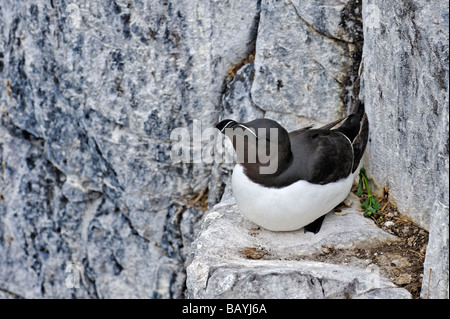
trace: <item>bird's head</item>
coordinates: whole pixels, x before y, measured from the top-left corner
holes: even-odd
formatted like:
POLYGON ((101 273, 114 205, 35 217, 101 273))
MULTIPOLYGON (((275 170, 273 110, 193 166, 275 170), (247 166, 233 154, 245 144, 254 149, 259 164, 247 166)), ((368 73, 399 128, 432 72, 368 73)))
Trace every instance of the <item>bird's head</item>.
POLYGON ((215 126, 232 141, 237 157, 237 162, 244 166, 249 173, 262 174, 276 174, 280 172, 279 164, 283 161, 288 160, 291 155, 289 135, 287 131, 277 122, 269 119, 258 119, 245 123, 239 123, 233 120, 228 119, 222 121, 215 126))

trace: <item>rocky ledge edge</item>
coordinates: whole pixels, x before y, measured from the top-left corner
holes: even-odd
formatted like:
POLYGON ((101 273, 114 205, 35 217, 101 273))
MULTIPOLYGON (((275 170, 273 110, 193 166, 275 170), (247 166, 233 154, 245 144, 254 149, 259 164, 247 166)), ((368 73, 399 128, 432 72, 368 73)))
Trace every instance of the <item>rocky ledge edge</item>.
MULTIPOLYGON (((253 298, 291 298, 313 299, 331 298, 408 299, 413 298, 409 291, 396 285, 380 263, 374 263, 370 256, 378 247, 394 245, 398 238, 375 225, 372 220, 364 217, 360 211, 358 198, 352 192, 345 201, 346 205, 338 212, 331 212, 327 214, 319 234, 305 233, 303 229, 291 232, 272 232, 259 227, 242 216, 230 191, 228 189, 220 203, 214 206, 205 217, 200 231, 196 239, 192 244, 190 253, 186 262, 187 270, 186 297, 195 299, 208 298, 234 298, 238 299, 253 298)), ((394 251, 377 259, 385 262, 389 266, 399 267, 408 261, 394 251)))

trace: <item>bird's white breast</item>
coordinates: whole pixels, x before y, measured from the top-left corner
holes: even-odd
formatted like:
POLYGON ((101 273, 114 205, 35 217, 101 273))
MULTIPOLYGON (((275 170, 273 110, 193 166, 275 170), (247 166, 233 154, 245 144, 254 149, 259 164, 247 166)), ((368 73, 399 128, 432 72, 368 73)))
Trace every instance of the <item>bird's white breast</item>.
POLYGON ((299 181, 283 188, 271 188, 265 187, 253 182, 244 174, 243 167, 237 163, 234 169, 232 177, 232 187, 233 193, 241 213, 254 223, 264 228, 274 231, 290 231, 299 229, 307 225, 328 212, 345 199, 351 190, 354 175, 350 174, 346 179, 324 185, 313 184, 306 181, 299 181))

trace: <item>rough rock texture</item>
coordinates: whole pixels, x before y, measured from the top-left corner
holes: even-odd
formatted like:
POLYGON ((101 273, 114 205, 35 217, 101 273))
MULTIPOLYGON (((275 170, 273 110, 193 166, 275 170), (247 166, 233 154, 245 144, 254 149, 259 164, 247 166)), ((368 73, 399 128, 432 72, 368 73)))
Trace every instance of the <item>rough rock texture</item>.
POLYGON ((363 19, 368 22, 364 24, 363 74, 364 96, 371 125, 371 142, 368 147, 368 172, 380 188, 387 187, 399 210, 411 218, 422 227, 429 228, 434 205, 438 202, 448 207, 449 199, 449 96, 449 63, 448 59, 449 45, 449 4, 445 1, 405 1, 401 2, 380 0, 378 1, 364 1, 363 19))
POLYGON ((187 274, 188 297, 193 298, 411 298, 409 292, 396 286, 386 278, 370 260, 359 260, 355 258, 342 264, 336 264, 315 261, 313 255, 329 250, 349 250, 366 249, 377 245, 395 242, 396 238, 377 227, 370 219, 364 218, 358 210, 358 198, 349 197, 352 206, 342 210, 339 216, 331 213, 327 215, 321 230, 318 234, 304 233, 303 229, 293 232, 272 232, 258 227, 241 215, 232 197, 229 193, 205 218, 199 237, 193 242, 187 274))
POLYGON ((300 262, 280 261, 264 262, 255 261, 243 263, 226 262, 222 266, 220 263, 210 270, 208 281, 204 294, 195 295, 199 298, 252 298, 257 299, 268 298, 274 299, 279 298, 310 299, 410 299, 409 292, 396 286, 385 279, 374 279, 372 273, 368 270, 353 267, 337 265, 325 265, 321 263, 305 261, 300 262))
POLYGON ((368 147, 369 159, 367 163, 369 174, 380 189, 387 187, 399 210, 420 225, 430 230, 430 244, 427 249, 423 284, 422 297, 441 298, 448 298, 449 284, 448 253, 449 157, 449 1, 406 1, 400 2, 379 0, 363 1, 364 38, 363 61, 363 72, 364 94, 368 115, 371 122, 371 142, 368 147), (429 283, 430 269, 432 269, 429 283))
MULTIPOLYGON (((362 64, 358 72, 362 75, 363 87, 359 93, 365 102, 371 123, 371 140, 366 161, 367 170, 379 192, 389 189, 390 199, 395 202, 400 210, 419 224, 430 230, 430 244, 427 251, 422 297, 448 298, 448 260, 442 257, 448 256, 448 173, 449 169, 448 122, 448 4, 441 1, 428 2, 412 1, 397 3, 386 1, 364 1, 362 7, 364 30, 364 51, 362 64)), ((331 28, 332 24, 343 28, 343 23, 335 24, 329 21, 336 11, 334 6, 312 5, 296 6, 294 1, 263 1, 260 26, 257 38, 254 81, 245 86, 251 86, 252 109, 256 106, 265 112, 265 116, 278 119, 290 129, 296 128, 293 114, 315 120, 326 120, 339 116, 344 102, 349 103, 358 91, 358 77, 347 79, 347 91, 341 90, 341 95, 336 94, 338 86, 324 76, 320 82, 322 93, 319 98, 330 98, 324 107, 323 101, 310 103, 314 96, 309 85, 320 72, 308 70, 312 63, 321 64, 321 56, 325 56, 327 75, 334 79, 339 78, 339 72, 350 72, 358 59, 348 54, 361 38, 341 34, 359 34, 358 28, 342 33, 342 28, 331 28), (304 24, 293 18, 292 7, 296 8, 296 15, 304 24), (321 8, 322 18, 315 19, 317 8, 321 8), (316 49, 306 52, 301 50, 308 45, 316 49), (293 31, 287 21, 298 24, 293 31), (335 85, 331 91, 325 83, 331 83, 335 85), (341 109, 331 101, 340 101, 341 109), (338 71, 334 66, 347 66, 338 71), (307 100, 305 111, 302 103, 307 100)), ((217 278, 231 283, 225 291, 209 281, 215 277, 208 274, 208 286, 198 282, 193 284, 193 296, 211 297, 242 296, 239 292, 253 293, 242 286, 241 279, 226 280, 225 273, 230 272, 230 278, 235 278, 236 266, 234 262, 229 263, 218 261, 206 264, 221 271, 217 278)), ((212 244, 201 244, 209 230, 201 230, 199 239, 201 249, 194 245, 194 254, 212 244)), ((189 277, 199 278, 194 272, 197 265, 192 267, 189 277)), ((244 276, 248 286, 258 284, 244 276)), ((359 9, 355 3, 345 3, 353 8, 359 9)), ((275 296, 266 290, 262 295, 275 296)), ((267 267, 278 267, 264 261, 267 267)), ((239 244, 245 244, 245 240, 241 239, 239 244)), ((193 283, 188 277, 188 285, 193 283)), ((299 296, 292 292, 287 292, 294 296, 299 296)), ((260 283, 266 279, 259 278, 260 283)), ((231 227, 223 232, 228 233, 231 227)))
POLYGON ((261 15, 256 46, 255 75, 251 93, 255 103, 264 110, 292 114, 325 122, 333 120, 347 112, 347 104, 353 101, 353 82, 357 75, 360 62, 362 42, 361 13, 361 3, 357 1, 299 1, 284 0, 280 1, 262 1, 261 15))
MULTIPOLYGON (((443 223, 448 227, 448 119, 448 1, 333 0, 313 1, 281 0, 167 1, 145 0, 86 1, 0 0, 0 291, 0 297, 131 297, 175 298, 184 296, 186 276, 184 262, 206 206, 211 207, 220 200, 232 167, 231 163, 173 163, 169 153, 175 141, 170 140, 170 131, 182 126, 195 136, 195 120, 205 128, 226 117, 245 120, 263 116, 278 120, 290 130, 312 123, 326 122, 345 114, 358 95, 364 97, 371 124, 366 170, 380 191, 386 186, 400 211, 431 231, 426 267, 431 268, 430 297, 448 296, 448 268, 439 257, 448 253, 448 236, 441 232, 443 223)), ((193 156, 198 154, 201 144, 194 146, 193 156)), ((424 275, 424 288, 428 284, 427 269, 424 275)), ((290 267, 279 273, 292 274, 290 267)), ((307 271, 312 264, 303 263, 307 271)), ((228 267, 236 272, 236 264, 228 267)))
POLYGON ((430 239, 428 245, 426 257, 424 265, 424 274, 421 293, 421 298, 442 299, 449 299, 449 213, 449 207, 445 206, 438 202, 433 209, 433 214, 430 229, 430 239))
POLYGON ((1 116, 0 151, 1 166, 0 193, 0 292, 7 296, 40 297, 182 297, 184 288, 184 256, 195 225, 204 211, 190 208, 190 200, 207 191, 211 166, 183 163, 175 165, 170 160, 170 131, 182 126, 191 128, 194 118, 207 127, 217 121, 224 81, 229 69, 254 50, 255 34, 259 17, 259 1, 65 1, 1 1, 0 5, 0 101, 1 116), (74 289, 65 281, 81 273, 80 288, 74 289))

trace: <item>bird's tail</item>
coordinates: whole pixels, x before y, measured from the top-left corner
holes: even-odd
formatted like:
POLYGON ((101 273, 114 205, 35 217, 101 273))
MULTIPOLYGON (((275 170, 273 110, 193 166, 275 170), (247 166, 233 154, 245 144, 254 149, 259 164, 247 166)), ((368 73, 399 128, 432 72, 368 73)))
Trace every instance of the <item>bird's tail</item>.
POLYGON ((352 143, 354 151, 354 158, 353 173, 359 165, 367 144, 369 132, 369 124, 366 112, 365 111, 364 105, 359 99, 355 104, 351 113, 346 119, 344 123, 338 128, 335 130, 342 133, 348 137, 352 143))
POLYGON ((355 172, 359 165, 365 150, 368 141, 369 133, 369 123, 366 112, 362 116, 360 128, 358 135, 355 138, 352 143, 353 144, 354 156, 354 161, 353 168, 352 172, 355 172))
POLYGON ((365 111, 364 105, 359 99, 355 104, 351 113, 346 118, 344 123, 338 128, 335 130, 344 134, 353 142, 356 137, 359 133, 362 123, 361 124, 365 111))

